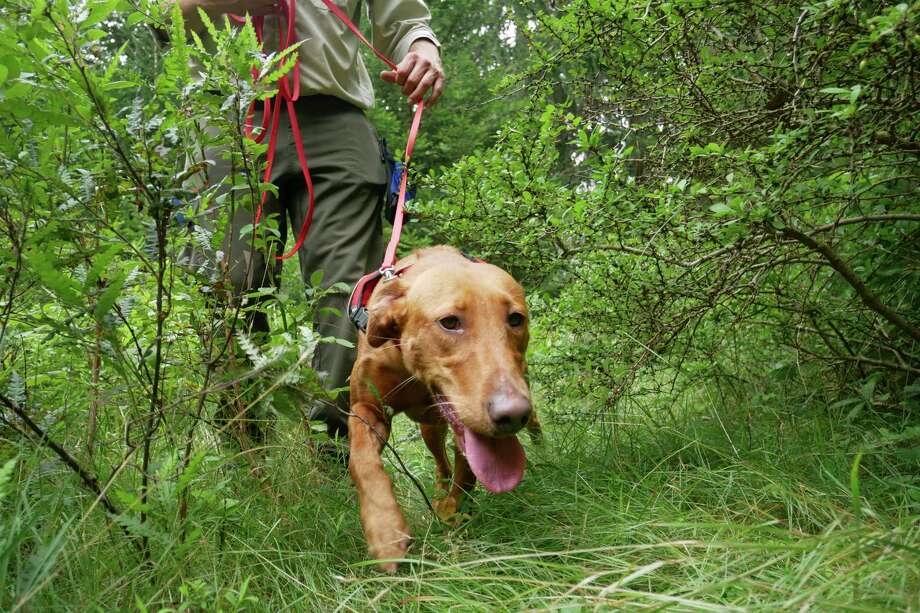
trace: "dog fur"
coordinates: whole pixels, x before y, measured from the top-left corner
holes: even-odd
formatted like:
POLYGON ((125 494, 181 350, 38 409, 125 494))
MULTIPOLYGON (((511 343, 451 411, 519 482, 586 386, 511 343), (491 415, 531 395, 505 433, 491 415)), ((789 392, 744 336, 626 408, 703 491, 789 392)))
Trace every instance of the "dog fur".
MULTIPOLYGON (((465 495, 478 481, 463 451, 465 444, 508 446, 520 444, 507 440, 524 425, 536 430, 538 425, 531 409, 526 374, 525 354, 529 338, 525 290, 504 269, 485 263, 472 261, 451 247, 434 247, 415 252, 397 265, 400 277, 379 282, 368 303, 369 315, 367 334, 359 334, 357 358, 351 376, 350 454, 349 469, 359 495, 361 519, 369 550, 383 570, 394 571, 410 543, 410 533, 383 465, 381 451, 389 436, 392 415, 404 413, 420 425, 421 434, 435 461, 438 490, 442 496, 434 502, 439 516, 446 521, 455 515, 465 495), (446 454, 445 435, 453 425, 456 446, 453 470, 446 454), (505 414, 513 415, 512 423, 503 420, 505 414)), ((498 479, 493 487, 506 487, 498 479)))

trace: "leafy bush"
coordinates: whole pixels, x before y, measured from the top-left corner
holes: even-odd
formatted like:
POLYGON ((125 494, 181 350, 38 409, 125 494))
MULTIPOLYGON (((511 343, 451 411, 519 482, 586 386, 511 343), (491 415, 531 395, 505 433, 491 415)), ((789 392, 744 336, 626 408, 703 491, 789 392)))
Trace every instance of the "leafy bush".
POLYGON ((686 389, 707 380, 752 381, 801 363, 816 392, 831 400, 855 397, 869 380, 878 384, 870 405, 899 411, 914 410, 908 395, 920 364, 920 289, 917 194, 920 151, 917 96, 918 4, 889 6, 842 1, 802 5, 573 2, 562 12, 540 14, 531 67, 515 80, 532 94, 529 108, 507 124, 496 146, 468 156, 431 179, 443 195, 421 207, 439 235, 513 267, 538 294, 534 301, 543 332, 533 365, 555 393, 589 398, 590 407, 611 407, 629 390, 638 395, 649 380, 686 389))
MULTIPOLYGON (((547 434, 543 448, 528 442, 528 479, 513 495, 471 497, 464 524, 448 528, 429 515, 405 469, 430 488, 431 469, 414 429, 397 421, 388 463, 417 538, 406 574, 386 578, 368 571, 352 488, 346 476, 312 454, 302 419, 310 405, 331 399, 308 364, 320 338, 309 325, 324 295, 319 272, 306 284, 287 269, 281 289, 262 289, 238 300, 228 294, 220 252, 227 217, 275 187, 259 183, 262 146, 243 137, 246 108, 271 93, 292 56, 261 54, 251 27, 211 24, 207 43, 185 36, 178 14, 166 15, 160 2, 8 0, 0 9, 0 605, 3 609, 274 610, 280 609, 399 610, 669 607, 692 610, 816 608, 917 609, 920 605, 918 373, 918 89, 919 5, 844 0, 797 3, 454 2, 432 3, 451 81, 443 102, 426 116, 417 165, 428 172, 404 246, 449 242, 512 270, 528 288, 532 316, 531 380, 547 434), (200 153, 212 145, 225 149, 235 170, 224 181, 211 181, 200 153), (271 336, 255 338, 244 327, 256 312, 271 319, 271 336), (189 250, 205 255, 196 271, 186 269, 189 250), (225 444, 231 430, 243 447, 225 444)), ((374 117, 395 149, 408 114, 397 92, 383 90, 374 117)), ((246 231, 254 248, 271 249, 278 227, 270 220, 246 231)))

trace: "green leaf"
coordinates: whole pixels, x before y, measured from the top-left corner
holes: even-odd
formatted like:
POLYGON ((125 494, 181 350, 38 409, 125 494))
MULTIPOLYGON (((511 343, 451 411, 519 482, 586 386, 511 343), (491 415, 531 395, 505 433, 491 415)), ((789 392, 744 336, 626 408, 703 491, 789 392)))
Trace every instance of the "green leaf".
POLYGON ((57 269, 54 261, 49 258, 32 251, 27 253, 26 258, 30 266, 36 273, 44 286, 50 290, 68 305, 82 308, 84 304, 81 288, 73 279, 65 275, 57 269))
POLYGON ((117 254, 122 251, 123 245, 119 243, 115 243, 104 250, 97 256, 93 258, 92 265, 86 276, 85 288, 89 289, 92 288, 102 276, 117 254))
POLYGON ((115 81, 107 83, 105 85, 102 89, 105 91, 113 91, 125 89, 137 88, 138 84, 132 81, 120 80, 122 81, 115 81))
POLYGON ((303 403, 304 400, 301 394, 290 388, 286 387, 280 387, 272 393, 271 402, 272 408, 280 415, 290 420, 298 423, 302 421, 304 416, 299 408, 303 403))
POLYGON ((239 233, 239 238, 242 239, 252 234, 254 228, 254 224, 245 224, 240 228, 239 233))
POLYGON ((862 89, 862 85, 856 85, 851 88, 849 99, 850 104, 855 104, 861 93, 862 89))
POLYGON ((6 100, 20 99, 28 94, 33 90, 33 86, 28 83, 20 81, 15 83, 5 91, 4 96, 6 100))
POLYGON ((47 5, 47 0, 36 0, 32 6, 31 17, 34 19, 41 19, 44 11, 47 5))
MULTIPOLYGON (((296 54, 289 57, 285 57, 284 61, 280 63, 277 69, 268 73, 261 81, 268 84, 274 83, 287 74, 298 60, 296 54)), ((286 49, 282 57, 286 56, 290 52, 300 46, 300 42, 298 44, 286 49)))
POLYGON ((832 410, 843 408, 856 404, 862 404, 864 399, 856 397, 852 397, 848 398, 834 402, 828 408, 832 410))
POLYGON ((94 315, 97 321, 102 321, 106 315, 112 308, 123 289, 128 275, 122 272, 99 296, 94 309, 94 315))
POLYGON ((123 513, 120 515, 113 517, 114 521, 123 527, 130 533, 137 536, 147 537, 155 542, 162 543, 169 542, 164 534, 155 528, 151 522, 141 523, 137 517, 123 513))
POLYGON ((52 539, 48 542, 40 545, 29 554, 25 564, 25 568, 18 579, 18 589, 22 594, 30 591, 48 576, 55 564, 58 557, 67 543, 74 517, 70 517, 64 520, 52 539))
POLYGON ((86 42, 91 42, 102 39, 110 35, 110 33, 103 30, 97 28, 93 28, 88 31, 84 34, 83 40, 86 42))
POLYGON ((79 23, 80 29, 85 31, 92 26, 104 20, 113 14, 120 0, 105 0, 91 4, 89 14, 86 19, 79 23))
POLYGON ((177 493, 180 493, 186 489, 195 477, 199 473, 207 453, 200 451, 193 455, 185 469, 179 477, 177 481, 176 488, 177 493))
MULTIPOLYGON (((5 67, 6 73, 5 79, 14 79, 19 77, 21 72, 20 64, 16 57, 12 55, 9 55, 2 58, 2 62, 0 60, 1 72, 5 67)), ((4 79, 0 78, 0 83, 2 83, 4 79)))
POLYGON ((0 501, 1 503, 6 496, 9 488, 7 487, 11 480, 13 472, 18 461, 19 457, 15 456, 0 467, 0 501))
POLYGON ((134 12, 127 16, 126 25, 129 29, 138 24, 146 19, 146 15, 141 12, 134 12))
MULTIPOLYGON (((212 40, 219 40, 219 34, 213 21, 208 14, 202 7, 198 6, 197 9, 199 17, 204 28, 212 40)), ((179 6, 177 2, 175 6, 179 6)), ((182 37, 184 40, 184 32, 182 37)), ((246 21, 249 21, 248 16, 246 21)))
POLYGON ((851 91, 852 90, 838 87, 827 87, 820 90, 821 93, 833 94, 836 98, 841 99, 847 99, 850 95, 851 91))
POLYGON ((863 455, 863 451, 859 451, 856 455, 851 466, 850 475, 851 505, 853 515, 858 519, 861 515, 861 496, 859 474, 860 463, 863 455))

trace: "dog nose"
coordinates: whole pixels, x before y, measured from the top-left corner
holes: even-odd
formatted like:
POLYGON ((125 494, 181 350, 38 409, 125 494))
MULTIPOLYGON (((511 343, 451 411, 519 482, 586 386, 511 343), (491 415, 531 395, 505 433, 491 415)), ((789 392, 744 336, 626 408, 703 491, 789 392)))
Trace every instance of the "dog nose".
POLYGON ((488 405, 488 412, 498 434, 513 434, 520 430, 527 423, 531 413, 531 404, 529 398, 522 394, 497 393, 490 398, 488 405))

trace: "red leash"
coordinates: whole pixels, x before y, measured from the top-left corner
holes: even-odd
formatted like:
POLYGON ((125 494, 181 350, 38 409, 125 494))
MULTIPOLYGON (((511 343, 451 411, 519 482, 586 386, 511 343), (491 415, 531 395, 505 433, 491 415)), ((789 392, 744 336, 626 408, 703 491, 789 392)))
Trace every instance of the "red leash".
POLYGON ((396 277, 408 267, 398 271, 394 270, 396 255, 404 222, 404 207, 406 195, 409 165, 420 125, 423 108, 423 102, 419 102, 413 120, 408 137, 405 158, 405 164, 401 178, 391 238, 389 242, 380 268, 362 277, 355 286, 348 301, 348 317, 360 331, 366 332, 369 316, 366 306, 375 287, 381 279, 389 280, 396 277))
MULTIPOLYGON (((292 69, 279 80, 279 90, 275 96, 264 101, 261 131, 256 135, 251 122, 254 117, 256 102, 252 103, 248 112, 245 130, 248 137, 260 143, 269 133, 268 148, 263 183, 269 183, 275 155, 282 105, 286 108, 297 154, 308 191, 308 210, 294 246, 289 252, 276 258, 282 261, 291 257, 302 247, 312 222, 315 203, 314 188, 304 149, 294 106, 300 94, 299 69, 299 49, 292 69)), ((407 188, 408 170, 425 104, 420 101, 417 106, 407 141, 403 171, 398 196, 392 235, 378 275, 391 275, 404 221, 403 210, 407 188)), ((295 20, 296 0, 279 0, 278 23, 279 52, 296 43, 295 20)), ((396 70, 398 66, 376 48, 332 0, 322 0, 326 7, 391 69, 396 70)), ((259 43, 263 44, 264 16, 251 18, 259 43)), ((254 225, 259 223, 268 192, 264 192, 256 211, 254 225)), ((244 18, 230 15, 235 21, 245 22, 244 18)))

